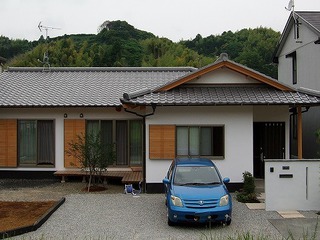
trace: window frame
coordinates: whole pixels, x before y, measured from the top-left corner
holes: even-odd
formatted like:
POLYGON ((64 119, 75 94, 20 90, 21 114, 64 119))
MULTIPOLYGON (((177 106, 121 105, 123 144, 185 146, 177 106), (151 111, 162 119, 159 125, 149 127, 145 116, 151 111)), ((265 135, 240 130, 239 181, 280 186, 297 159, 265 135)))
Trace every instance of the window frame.
POLYGON ((54 168, 56 164, 56 123, 55 119, 18 119, 17 122, 17 166, 20 167, 27 167, 46 168, 54 168), (35 162, 25 163, 21 163, 20 156, 21 151, 20 148, 20 144, 21 139, 20 134, 21 125, 19 124, 23 121, 35 122, 36 126, 35 140, 36 148, 36 157, 33 161, 35 162), (53 162, 52 164, 46 163, 38 163, 39 155, 39 150, 38 131, 39 131, 38 126, 38 122, 40 122, 41 121, 51 121, 52 123, 53 137, 53 144, 52 148, 53 154, 53 162))
POLYGON ((176 157, 207 157, 211 159, 220 160, 224 160, 225 158, 225 125, 221 124, 222 125, 176 125, 176 157), (201 155, 201 146, 202 148, 201 141, 201 128, 212 128, 211 133, 212 143, 211 150, 212 154, 210 155, 201 155), (188 155, 178 155, 178 129, 182 127, 187 127, 188 131, 188 155), (190 129, 195 127, 199 129, 198 132, 199 133, 198 138, 199 145, 198 146, 199 154, 197 155, 191 155, 190 152, 190 129), (214 140, 214 128, 221 128, 222 134, 222 150, 221 148, 222 155, 214 155, 214 144, 213 146, 214 140))
POLYGON ((298 71, 297 54, 296 51, 295 51, 291 53, 286 55, 286 58, 292 58, 291 63, 292 67, 291 71, 292 77, 292 84, 295 85, 297 84, 298 80, 298 75, 297 71, 298 71))
MULTIPOLYGON (((114 165, 124 167, 138 166, 142 166, 143 162, 143 147, 144 149, 143 142, 143 136, 144 138, 143 131, 143 124, 142 120, 138 119, 122 120, 124 119, 111 119, 113 120, 107 119, 86 119, 85 127, 87 132, 87 130, 88 122, 93 121, 98 121, 99 130, 102 135, 101 131, 102 121, 110 121, 112 125, 111 130, 112 128, 111 136, 112 142, 115 146, 115 151, 117 151, 117 123, 124 122, 125 122, 126 128, 126 134, 125 145, 126 149, 125 156, 125 164, 118 164, 117 159, 114 165), (138 120, 141 124, 141 137, 142 135, 141 141, 142 141, 141 145, 142 147, 140 151, 141 153, 141 163, 139 164, 135 163, 131 163, 131 127, 132 127, 131 123, 134 122, 138 122, 138 120)), ((116 156, 118 156, 117 153, 116 156)))

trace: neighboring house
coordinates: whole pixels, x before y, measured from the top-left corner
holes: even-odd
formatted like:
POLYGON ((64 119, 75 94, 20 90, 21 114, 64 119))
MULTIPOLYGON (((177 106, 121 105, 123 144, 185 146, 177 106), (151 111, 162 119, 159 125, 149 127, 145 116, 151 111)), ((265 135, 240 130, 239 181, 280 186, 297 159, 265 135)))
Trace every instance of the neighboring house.
MULTIPOLYGON (((311 92, 320 96, 320 12, 314 12, 299 11, 291 13, 285 27, 276 50, 274 60, 278 65, 278 80, 299 90, 305 92, 311 92)), ((303 157, 308 159, 320 157, 316 152, 320 152, 320 146, 316 141, 315 133, 320 127, 320 107, 303 109, 303 157)), ((290 152, 292 157, 297 156, 297 142, 296 125, 297 121, 295 112, 293 110, 291 120, 291 138, 292 148, 290 152)))
POLYGON ((162 191, 162 180, 174 157, 208 157, 214 161, 223 175, 231 178, 230 188, 242 182, 242 172, 247 171, 253 172, 256 177, 263 177, 264 171, 263 158, 289 158, 289 131, 290 109, 297 108, 300 114, 302 108, 320 105, 320 98, 309 94, 300 92, 267 76, 229 60, 226 54, 222 54, 216 62, 201 69, 189 68, 52 68, 46 71, 41 68, 12 68, 0 74, 0 173, 20 174, 25 173, 39 174, 43 172, 50 174, 55 171, 68 169, 74 167, 75 160, 66 155, 65 151, 69 141, 76 138, 77 133, 99 128, 107 141, 115 143, 117 152, 117 160, 111 168, 143 166, 145 188, 149 193, 162 191))

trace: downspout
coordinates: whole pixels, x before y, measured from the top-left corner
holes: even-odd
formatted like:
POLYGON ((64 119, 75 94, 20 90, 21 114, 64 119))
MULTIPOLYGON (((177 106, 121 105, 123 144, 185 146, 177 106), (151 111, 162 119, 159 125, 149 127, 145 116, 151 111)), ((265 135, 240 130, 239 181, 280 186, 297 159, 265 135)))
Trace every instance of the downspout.
POLYGON ((146 117, 154 115, 156 108, 156 104, 151 104, 153 110, 151 113, 143 115, 129 110, 125 108, 124 107, 125 112, 126 112, 137 115, 137 116, 142 117, 143 121, 143 156, 143 164, 142 168, 143 174, 143 188, 142 186, 143 193, 146 193, 146 117))

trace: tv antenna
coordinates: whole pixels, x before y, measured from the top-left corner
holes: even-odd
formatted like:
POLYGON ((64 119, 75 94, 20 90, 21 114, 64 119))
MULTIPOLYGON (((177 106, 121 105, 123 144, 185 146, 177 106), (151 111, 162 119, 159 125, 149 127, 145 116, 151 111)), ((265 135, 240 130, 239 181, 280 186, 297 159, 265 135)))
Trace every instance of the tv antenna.
POLYGON ((38 59, 39 62, 43 63, 43 67, 47 69, 51 68, 50 67, 49 59, 48 48, 48 33, 49 29, 52 30, 59 30, 62 28, 59 28, 47 26, 42 25, 42 24, 41 20, 38 25, 38 27, 41 33, 44 29, 45 31, 45 36, 46 50, 43 57, 43 61, 41 61, 38 59))
POLYGON ((38 25, 38 27, 41 33, 44 29, 46 33, 46 37, 45 39, 49 38, 48 37, 48 30, 51 29, 57 30, 61 30, 61 28, 52 27, 48 26, 45 26, 41 24, 42 22, 40 21, 38 25))

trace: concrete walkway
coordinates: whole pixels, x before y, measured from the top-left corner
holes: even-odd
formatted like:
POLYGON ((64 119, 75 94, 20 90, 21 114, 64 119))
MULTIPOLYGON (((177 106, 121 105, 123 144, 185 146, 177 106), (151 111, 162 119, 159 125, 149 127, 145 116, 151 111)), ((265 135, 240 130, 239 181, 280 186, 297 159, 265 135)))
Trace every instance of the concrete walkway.
MULTIPOLYGON (((320 219, 318 213, 314 211, 299 211, 293 210, 295 211, 276 211, 282 217, 279 219, 269 219, 269 222, 277 229, 284 239, 320 239, 320 219)), ((260 203, 246 203, 247 207, 252 210, 265 210, 265 198, 266 196, 264 190, 265 188, 264 183, 265 185, 264 179, 255 179, 256 190, 260 203)))

